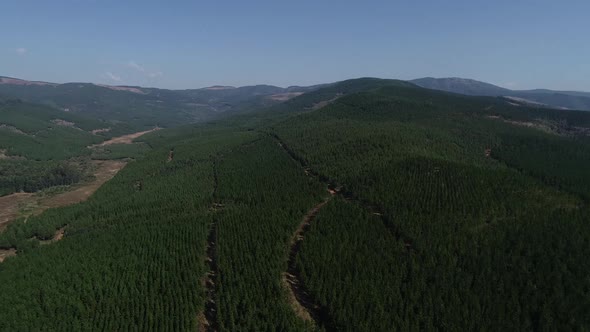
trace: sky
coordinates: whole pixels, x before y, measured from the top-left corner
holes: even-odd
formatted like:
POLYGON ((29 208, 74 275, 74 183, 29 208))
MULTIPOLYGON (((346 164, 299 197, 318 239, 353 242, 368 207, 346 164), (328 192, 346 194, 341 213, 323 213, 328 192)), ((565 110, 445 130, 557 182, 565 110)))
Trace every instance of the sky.
POLYGON ((0 0, 0 76, 55 82, 90 82, 114 85, 136 85, 175 89, 196 88, 214 85, 234 85, 271 84, 281 86, 318 84, 359 77, 410 79, 428 76, 473 78, 513 89, 543 88, 590 91, 590 1, 584 0, 493 0, 399 0, 379 1, 371 0, 229 1, 35 0, 0 0))

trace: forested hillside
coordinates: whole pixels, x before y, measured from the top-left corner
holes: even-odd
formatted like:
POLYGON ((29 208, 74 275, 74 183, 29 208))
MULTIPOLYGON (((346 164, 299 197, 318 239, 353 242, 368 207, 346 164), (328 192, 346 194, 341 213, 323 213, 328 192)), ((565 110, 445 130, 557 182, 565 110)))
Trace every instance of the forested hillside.
POLYGON ((104 128, 104 123, 86 117, 65 112, 45 106, 27 103, 17 99, 2 99, 0 103, 0 196, 18 191, 33 192, 41 189, 58 185, 65 185, 77 182, 81 176, 80 171, 65 161, 71 158, 89 155, 90 151, 87 146, 101 142, 111 135, 115 135, 125 131, 124 126, 114 126, 108 132, 92 133, 98 129, 104 128))
POLYGON ((470 79, 456 78, 438 78, 426 77, 410 81, 417 85, 425 88, 445 91, 467 95, 484 96, 505 96, 509 98, 514 102, 549 108, 581 110, 590 111, 590 93, 586 92, 570 91, 557 91, 544 89, 522 90, 512 90, 493 85, 491 84, 470 79))
POLYGON ((586 171, 590 165, 590 113, 511 106, 503 100, 491 97, 470 97, 423 89, 403 81, 358 79, 327 86, 263 110, 218 121, 156 131, 137 139, 150 147, 86 202, 12 223, 0 237, 0 249, 17 251, 0 265, 0 330, 182 330, 239 331, 552 330, 581 330, 590 329, 590 261, 590 179, 586 171), (58 231, 64 238, 46 244, 58 231))
POLYGON ((126 127, 126 133, 144 130, 155 127, 170 127, 210 120, 232 114, 247 112, 273 105, 307 91, 315 90, 320 86, 282 88, 274 86, 262 85, 239 87, 214 87, 197 89, 173 90, 131 86, 112 86, 87 83, 68 83, 62 84, 30 81, 0 76, 0 95, 21 99, 25 101, 44 105, 99 120, 105 123, 104 127, 126 127))

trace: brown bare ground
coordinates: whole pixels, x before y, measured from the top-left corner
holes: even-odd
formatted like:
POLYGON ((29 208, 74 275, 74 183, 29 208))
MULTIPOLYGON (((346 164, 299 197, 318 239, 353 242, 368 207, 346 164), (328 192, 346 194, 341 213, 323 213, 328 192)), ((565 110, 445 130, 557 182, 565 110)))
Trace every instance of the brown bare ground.
POLYGON ((95 129, 90 132, 95 135, 99 133, 108 132, 112 129, 109 127, 110 128, 105 128, 95 129))
MULTIPOLYGON (((116 175, 127 163, 120 161, 104 160, 106 161, 92 161, 96 168, 94 172, 95 179, 93 181, 80 184, 73 186, 72 190, 48 197, 44 197, 29 193, 17 193, 0 197, 0 233, 4 230, 8 224, 19 216, 19 210, 23 205, 37 206, 25 217, 38 214, 49 208, 53 208, 66 206, 84 201, 90 197, 99 187, 116 175)), ((133 140, 147 133, 161 129, 157 127, 150 130, 117 137, 105 142, 101 143, 100 146, 114 144, 131 144, 133 140)), ((0 158, 5 155, 6 150, 0 150, 0 158)))
POLYGON ((51 244, 58 241, 62 240, 64 236, 65 232, 65 226, 56 231, 53 237, 54 238, 52 238, 48 240, 42 240, 38 242, 42 245, 44 245, 51 244))
POLYGON ((17 218, 19 211, 19 207, 31 200, 34 194, 30 193, 15 193, 7 196, 0 197, 0 232, 4 230, 9 222, 17 218))
POLYGON ((27 159, 21 156, 18 156, 6 155, 7 151, 6 149, 0 149, 0 160, 23 160, 27 159))
POLYGON ((126 164, 126 162, 109 160, 104 161, 93 161, 96 167, 94 172, 95 180, 88 182, 79 184, 72 187, 72 190, 57 194, 53 196, 41 196, 31 193, 17 193, 6 196, 0 197, 0 231, 3 231, 10 222, 20 216, 26 217, 39 214, 47 209, 67 206, 87 200, 92 194, 106 182, 116 175, 126 164), (34 206, 34 209, 25 215, 20 213, 20 208, 26 205, 34 206))
POLYGON ((17 255, 16 254, 16 250, 14 249, 0 249, 0 263, 1 263, 8 257, 17 255))
POLYGON ((39 85, 43 86, 46 85, 55 86, 59 84, 54 83, 45 82, 37 81, 30 81, 12 78, 4 77, 5 78, 0 78, 0 84, 19 85, 39 85))
POLYGON ((283 274, 282 281, 284 286, 288 291, 288 298, 289 302, 297 316, 305 321, 312 322, 317 322, 321 315, 321 308, 315 304, 303 286, 297 272, 296 263, 296 257, 298 253, 306 231, 308 230, 312 222, 321 208, 330 200, 326 199, 309 210, 293 235, 291 239, 289 256, 288 261, 288 270, 283 274))
POLYGON ((11 132, 20 134, 22 135, 31 136, 33 136, 28 134, 13 126, 5 124, 0 124, 0 129, 6 130, 11 132))
POLYGON ((127 162, 110 160, 103 161, 92 161, 97 167, 94 173, 95 179, 91 182, 79 186, 73 190, 62 193, 42 200, 40 207, 44 210, 48 208, 52 208, 65 206, 81 202, 86 200, 98 189, 106 182, 115 176, 126 164, 127 162))
POLYGON ((279 101, 286 101, 295 97, 299 96, 303 94, 303 92, 288 92, 286 93, 282 93, 271 95, 268 98, 272 100, 279 101))
POLYGON ((314 104, 311 108, 311 110, 317 110, 326 106, 332 103, 344 95, 343 93, 338 93, 334 98, 327 100, 321 101, 317 103, 314 104))
POLYGON ((157 127, 150 130, 139 132, 134 133, 117 137, 111 139, 94 146, 103 146, 115 144, 132 144, 134 139, 135 139, 145 134, 161 129, 161 128, 157 127))
POLYGON ((54 119, 50 121, 57 125, 69 127, 74 127, 75 125, 75 123, 61 119, 54 119))

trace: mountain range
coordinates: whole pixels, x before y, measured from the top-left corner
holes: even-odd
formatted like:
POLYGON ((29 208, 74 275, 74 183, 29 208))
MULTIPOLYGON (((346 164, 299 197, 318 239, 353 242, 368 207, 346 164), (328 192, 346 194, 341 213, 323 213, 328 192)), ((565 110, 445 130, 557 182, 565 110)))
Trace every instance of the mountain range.
MULTIPOLYGON (((226 86, 214 86, 197 89, 174 90, 133 86, 113 86, 90 83, 66 83, 62 84, 0 76, 0 99, 19 99, 25 102, 46 105, 66 112, 77 113, 104 123, 104 127, 127 127, 125 131, 132 132, 155 127, 170 127, 190 123, 207 121, 240 113, 244 113, 279 104, 307 92, 330 86, 326 84, 310 86, 293 86, 284 88, 270 85, 258 85, 238 87, 226 86)), ((421 87, 467 95, 489 96, 500 97, 510 104, 533 107, 582 110, 590 111, 590 92, 556 91, 544 89, 528 90, 511 90, 483 82, 461 78, 421 78, 407 82, 421 87)), ((347 93, 347 91, 336 91, 336 93, 347 93)))
POLYGON ((451 77, 453 78, 438 78, 426 77, 410 81, 421 87, 438 90, 467 95, 504 97, 509 100, 519 103, 524 103, 530 106, 540 106, 550 108, 581 110, 590 111, 590 92, 564 91, 559 91, 544 89, 522 90, 513 90, 500 87, 492 84, 470 79, 451 77))
POLYGON ((68 112, 81 113, 99 120, 117 124, 124 123, 134 131, 155 126, 168 127, 218 118, 225 113, 232 114, 273 105, 318 88, 322 86, 300 87, 295 86, 284 88, 268 85, 261 85, 238 87, 216 86, 198 89, 173 90, 132 86, 113 86, 90 83, 67 83, 61 84, 38 81, 30 81, 16 78, 0 76, 0 98, 17 98, 27 102, 47 105, 68 112))

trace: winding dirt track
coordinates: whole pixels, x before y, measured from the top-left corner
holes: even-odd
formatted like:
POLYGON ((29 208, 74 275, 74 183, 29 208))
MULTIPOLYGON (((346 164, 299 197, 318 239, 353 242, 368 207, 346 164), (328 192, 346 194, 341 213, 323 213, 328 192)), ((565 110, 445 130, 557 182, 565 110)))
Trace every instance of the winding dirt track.
MULTIPOLYGON (((328 183, 327 188, 330 196, 310 209, 306 214, 291 238, 289 249, 288 264, 287 271, 283 273, 282 280, 283 285, 288 291, 288 300, 296 315, 305 321, 314 323, 316 327, 320 327, 327 331, 335 331, 333 322, 326 309, 316 303, 306 289, 297 268, 296 259, 299 252, 306 233, 322 207, 325 206, 338 191, 334 190, 332 185, 328 183)), ((317 174, 303 163, 277 136, 272 136, 281 148, 288 154, 291 159, 299 165, 307 176, 319 178, 317 174)))
MULTIPOLYGON (((307 212, 303 220, 294 234, 291 240, 288 262, 288 269, 283 276, 283 282, 289 291, 289 300, 295 313, 302 319, 306 321, 313 321, 317 326, 322 328, 326 331, 331 331, 336 330, 334 323, 329 315, 327 310, 315 303, 305 288, 298 273, 296 266, 296 258, 305 235, 320 209, 331 200, 330 196, 329 198, 315 206, 307 212)), ((412 245, 413 241, 391 222, 381 209, 367 201, 358 198, 352 193, 343 191, 342 188, 330 182, 306 165, 306 163, 298 156, 276 135, 271 133, 270 136, 276 140, 278 144, 290 157, 293 160, 300 165, 307 176, 314 177, 327 185, 327 189, 331 196, 340 195, 347 201, 356 203, 370 213, 380 218, 384 224, 395 236, 399 240, 404 242, 408 252, 415 251, 412 245)))
POLYGON ((150 130, 139 132, 112 138, 113 139, 108 140, 96 145, 90 147, 101 146, 105 146, 115 144, 132 144, 134 139, 135 139, 145 134, 162 129, 158 127, 157 127, 150 130))
MULTIPOLYGON (((202 281, 202 285, 205 289, 206 297, 204 310, 198 314, 197 320, 199 325, 198 331, 215 332, 219 330, 219 326, 217 316, 216 293, 217 287, 218 268, 217 261, 217 234, 218 220, 214 215, 211 223, 207 241, 205 262, 209 269, 202 281)), ((213 198, 214 202, 211 211, 215 212, 222 207, 217 197, 218 184, 217 161, 215 158, 213 164, 214 185, 213 192, 213 198)))
POLYGON ((326 330, 330 330, 326 323, 329 319, 324 308, 314 302, 302 283, 301 278, 297 269, 296 258, 298 254, 305 235, 321 208, 329 202, 329 198, 315 206, 307 212, 291 239, 289 256, 288 261, 288 269, 283 275, 282 281, 285 288, 289 290, 288 294, 289 302, 293 308, 298 317, 309 322, 314 322, 317 326, 322 325, 326 330))
MULTIPOLYGON (((62 207, 82 202, 86 200, 105 183, 116 175, 127 163, 122 161, 105 160, 103 161, 91 161, 95 166, 94 174, 95 180, 88 182, 74 185, 71 190, 51 196, 42 196, 31 193, 16 193, 6 196, 0 197, 0 233, 9 225, 8 224, 19 217, 28 217, 32 215, 37 215, 50 208, 62 207), (28 211, 22 211, 26 208, 28 211)), ((114 138, 99 145, 122 144, 131 144, 133 140, 147 133, 161 129, 157 127, 151 130, 135 133, 114 138)), ((0 264, 6 258, 17 254, 16 249, 0 249, 0 264)), ((61 240, 65 233, 63 228, 57 231, 53 239, 46 241, 42 241, 42 244, 48 244, 61 240)))
POLYGON ((66 206, 87 200, 92 194, 126 165, 126 163, 121 161, 93 161, 96 168, 93 173, 96 178, 92 181, 72 186, 72 190, 61 193, 51 196, 42 196, 31 193, 17 193, 0 197, 0 232, 4 230, 8 224, 20 216, 26 217, 39 214, 47 209, 66 206), (20 210, 28 206, 31 210, 25 213, 20 210))

